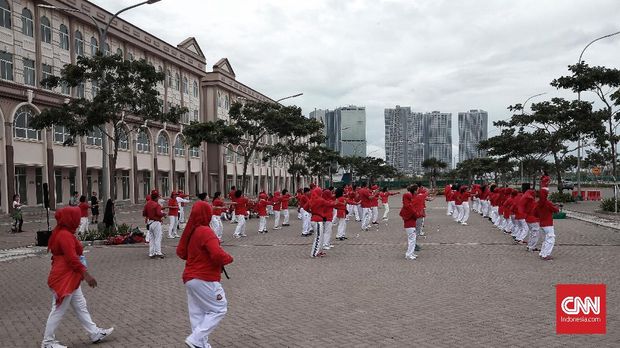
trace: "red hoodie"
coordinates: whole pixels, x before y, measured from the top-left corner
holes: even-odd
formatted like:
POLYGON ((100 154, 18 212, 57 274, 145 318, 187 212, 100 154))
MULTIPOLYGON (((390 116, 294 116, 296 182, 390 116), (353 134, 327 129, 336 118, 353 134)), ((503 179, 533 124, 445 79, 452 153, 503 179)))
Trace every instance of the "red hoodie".
POLYGON ((402 201, 403 206, 402 207, 399 214, 403 220, 404 226, 405 229, 410 228, 416 228, 416 221, 418 217, 416 214, 416 210, 414 206, 412 200, 413 200, 413 196, 410 192, 406 192, 408 193, 403 194, 402 201))
POLYGON ((559 208, 547 199, 548 194, 548 190, 540 190, 540 198, 536 207, 540 221, 540 227, 546 227, 553 226, 553 214, 559 212, 559 208))
POLYGON ((347 197, 346 199, 343 195, 336 200, 336 204, 335 207, 337 210, 337 218, 345 218, 346 216, 346 211, 347 197))
POLYGON ((362 208, 369 208, 372 206, 371 199, 371 194, 368 188, 364 187, 360 188, 358 193, 362 208))

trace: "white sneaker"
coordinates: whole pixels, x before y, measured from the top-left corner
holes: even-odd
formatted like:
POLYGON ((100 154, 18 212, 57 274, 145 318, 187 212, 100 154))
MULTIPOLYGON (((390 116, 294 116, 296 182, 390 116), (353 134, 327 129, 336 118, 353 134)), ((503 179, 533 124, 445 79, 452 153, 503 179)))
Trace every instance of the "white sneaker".
POLYGON ((241 236, 237 234, 233 234, 233 237, 237 239, 241 238, 241 236))
POLYGON ((279 230, 281 228, 279 227, 274 227, 273 229, 275 230, 279 230))
POLYGON ((406 256, 406 259, 411 260, 415 260, 417 259, 417 255, 415 254, 414 254, 410 256, 406 256))
POLYGON ((465 222, 460 223, 464 226, 467 226, 469 224, 465 222))
POLYGON ((110 328, 106 329, 103 329, 98 332, 95 336, 91 337, 92 339, 92 343, 97 343, 105 339, 106 338, 111 335, 111 334, 114 330, 114 328, 110 328))
POLYGON ((330 250, 331 248, 331 246, 323 246, 323 248, 321 249, 326 250, 330 250))
POLYGON ((421 236, 425 236, 425 233, 424 232, 420 232, 419 235, 421 236))
POLYGON ((61 344, 57 341, 53 341, 55 342, 42 343, 41 346, 41 348, 68 348, 68 347, 61 344))

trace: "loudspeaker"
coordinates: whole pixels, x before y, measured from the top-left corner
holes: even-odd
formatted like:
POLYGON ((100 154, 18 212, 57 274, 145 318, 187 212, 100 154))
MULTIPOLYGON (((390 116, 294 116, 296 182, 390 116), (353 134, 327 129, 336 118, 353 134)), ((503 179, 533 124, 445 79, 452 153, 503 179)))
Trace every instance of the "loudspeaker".
POLYGON ((49 208, 49 192, 48 183, 43 183, 43 200, 44 206, 45 208, 49 208))
POLYGON ((36 241, 37 242, 37 246, 48 246, 48 241, 50 237, 52 232, 50 231, 37 231, 36 234, 37 234, 36 241))

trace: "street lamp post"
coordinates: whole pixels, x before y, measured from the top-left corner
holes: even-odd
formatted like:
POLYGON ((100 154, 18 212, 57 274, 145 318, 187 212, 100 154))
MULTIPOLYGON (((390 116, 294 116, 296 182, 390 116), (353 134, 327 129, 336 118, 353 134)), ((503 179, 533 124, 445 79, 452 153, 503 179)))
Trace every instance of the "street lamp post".
MULTIPOLYGON (((544 92, 542 93, 536 94, 529 97, 528 97, 522 105, 522 113, 525 113, 525 106, 529 100, 530 100, 536 97, 546 94, 546 92, 544 92)), ((523 184, 524 179, 524 175, 523 158, 521 161, 521 183, 523 184)))
MULTIPOLYGON (((67 12, 78 12, 90 18, 94 25, 97 29, 99 38, 99 43, 97 51, 100 55, 105 55, 105 47, 108 31, 112 22, 116 18, 122 13, 131 9, 147 4, 153 4, 162 0, 148 0, 122 9, 115 13, 108 21, 103 28, 102 28, 97 20, 91 15, 79 9, 69 8, 63 8, 51 5, 41 4, 37 5, 38 7, 67 12)), ((107 136, 104 130, 105 126, 99 127, 102 132, 102 183, 103 193, 100 193, 100 198, 103 202, 107 199, 110 193, 110 184, 108 174, 108 159, 107 136)))
MULTIPOLYGON (((271 170, 271 191, 275 193, 275 181, 274 168, 273 159, 270 160, 271 170)), ((275 101, 278 104, 280 104, 280 101, 287 100, 285 99, 295 98, 303 95, 303 93, 298 93, 296 94, 281 98, 275 101)), ((296 177, 291 179, 296 180, 296 177)))
MULTIPOLYGON (((577 160, 577 178, 578 198, 582 200, 583 198, 581 195, 581 157, 582 140, 580 135, 578 141, 578 148, 577 146, 578 151, 577 160)), ((582 65, 582 58, 587 48, 597 41, 614 36, 620 34, 620 31, 618 31, 613 33, 599 37, 591 41, 585 46, 581 52, 578 60, 577 65, 582 65)), ((582 101, 581 100, 581 90, 578 90, 578 102, 582 101)))

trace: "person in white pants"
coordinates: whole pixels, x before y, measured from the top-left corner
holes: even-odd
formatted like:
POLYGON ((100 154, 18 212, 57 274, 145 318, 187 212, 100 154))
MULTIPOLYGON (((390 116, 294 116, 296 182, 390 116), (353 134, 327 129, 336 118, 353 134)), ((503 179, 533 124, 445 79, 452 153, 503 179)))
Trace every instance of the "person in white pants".
POLYGON ((244 196, 242 190, 237 190, 235 194, 235 201, 234 205, 235 205, 234 209, 236 214, 237 224, 236 228, 233 235, 235 238, 246 237, 246 219, 248 199, 244 196))
POLYGON ((186 289, 189 319, 191 327, 191 333, 184 341, 188 348, 203 348, 212 347, 209 343, 209 336, 215 329, 227 313, 227 301, 225 292, 221 285, 221 274, 224 266, 233 262, 233 258, 222 249, 216 236, 208 226, 210 222, 210 210, 207 202, 199 201, 192 207, 190 218, 176 250, 177 255, 186 262, 182 277, 186 289))
POLYGON ((537 210, 544 239, 539 256, 545 260, 552 260, 551 254, 555 243, 555 232, 553 224, 553 214, 559 212, 559 208, 547 199, 549 191, 544 189, 540 190, 540 198, 537 205, 537 210))
POLYGON ((459 201, 462 202, 460 206, 459 215, 457 221, 463 225, 467 225, 467 222, 469 218, 470 212, 470 208, 469 204, 470 198, 470 193, 467 189, 467 186, 459 186, 459 201))
POLYGON ((176 200, 178 204, 179 211, 178 218, 178 223, 185 223, 186 219, 185 218, 185 206, 183 205, 190 203, 190 200, 185 198, 184 195, 183 191, 180 191, 176 196, 176 200))
POLYGON ((291 195, 289 194, 287 189, 283 189, 285 190, 282 190, 281 201, 281 215, 283 219, 282 226, 290 226, 290 223, 289 218, 290 220, 289 211, 289 200, 291 199, 291 195))
POLYGON ((220 241, 222 241, 223 233, 223 225, 221 221, 221 217, 218 215, 214 214, 211 219, 210 226, 220 241))
POLYGON ((161 221, 149 220, 148 222, 150 238, 149 247, 149 257, 154 258, 158 257, 163 258, 163 254, 161 250, 162 230, 162 225, 161 221))
POLYGON ((81 212, 80 224, 78 230, 80 235, 82 235, 87 232, 88 233, 90 220, 89 221, 88 212, 90 207, 88 203, 87 202, 86 196, 82 195, 79 199, 79 203, 80 202, 78 206, 81 212))
POLYGON ((177 198, 178 198, 176 193, 172 192, 169 200, 168 201, 168 215, 169 219, 168 238, 170 239, 179 237, 177 230, 178 224, 180 220, 179 216, 180 212, 180 204, 177 198))
POLYGON ((347 213, 346 215, 347 205, 347 199, 344 195, 344 192, 342 188, 338 188, 335 192, 335 196, 336 200, 334 220, 333 224, 337 227, 337 232, 336 239, 342 241, 347 239, 346 235, 347 213))
POLYGON ((407 235, 407 250, 405 254, 405 258, 409 260, 414 260, 418 257, 415 253, 416 239, 416 223, 417 217, 415 213, 416 209, 413 202, 413 195, 412 190, 414 193, 417 189, 417 185, 413 185, 416 187, 410 186, 408 189, 409 192, 403 193, 402 202, 403 205, 399 214, 403 220, 404 225, 404 229, 407 235))

